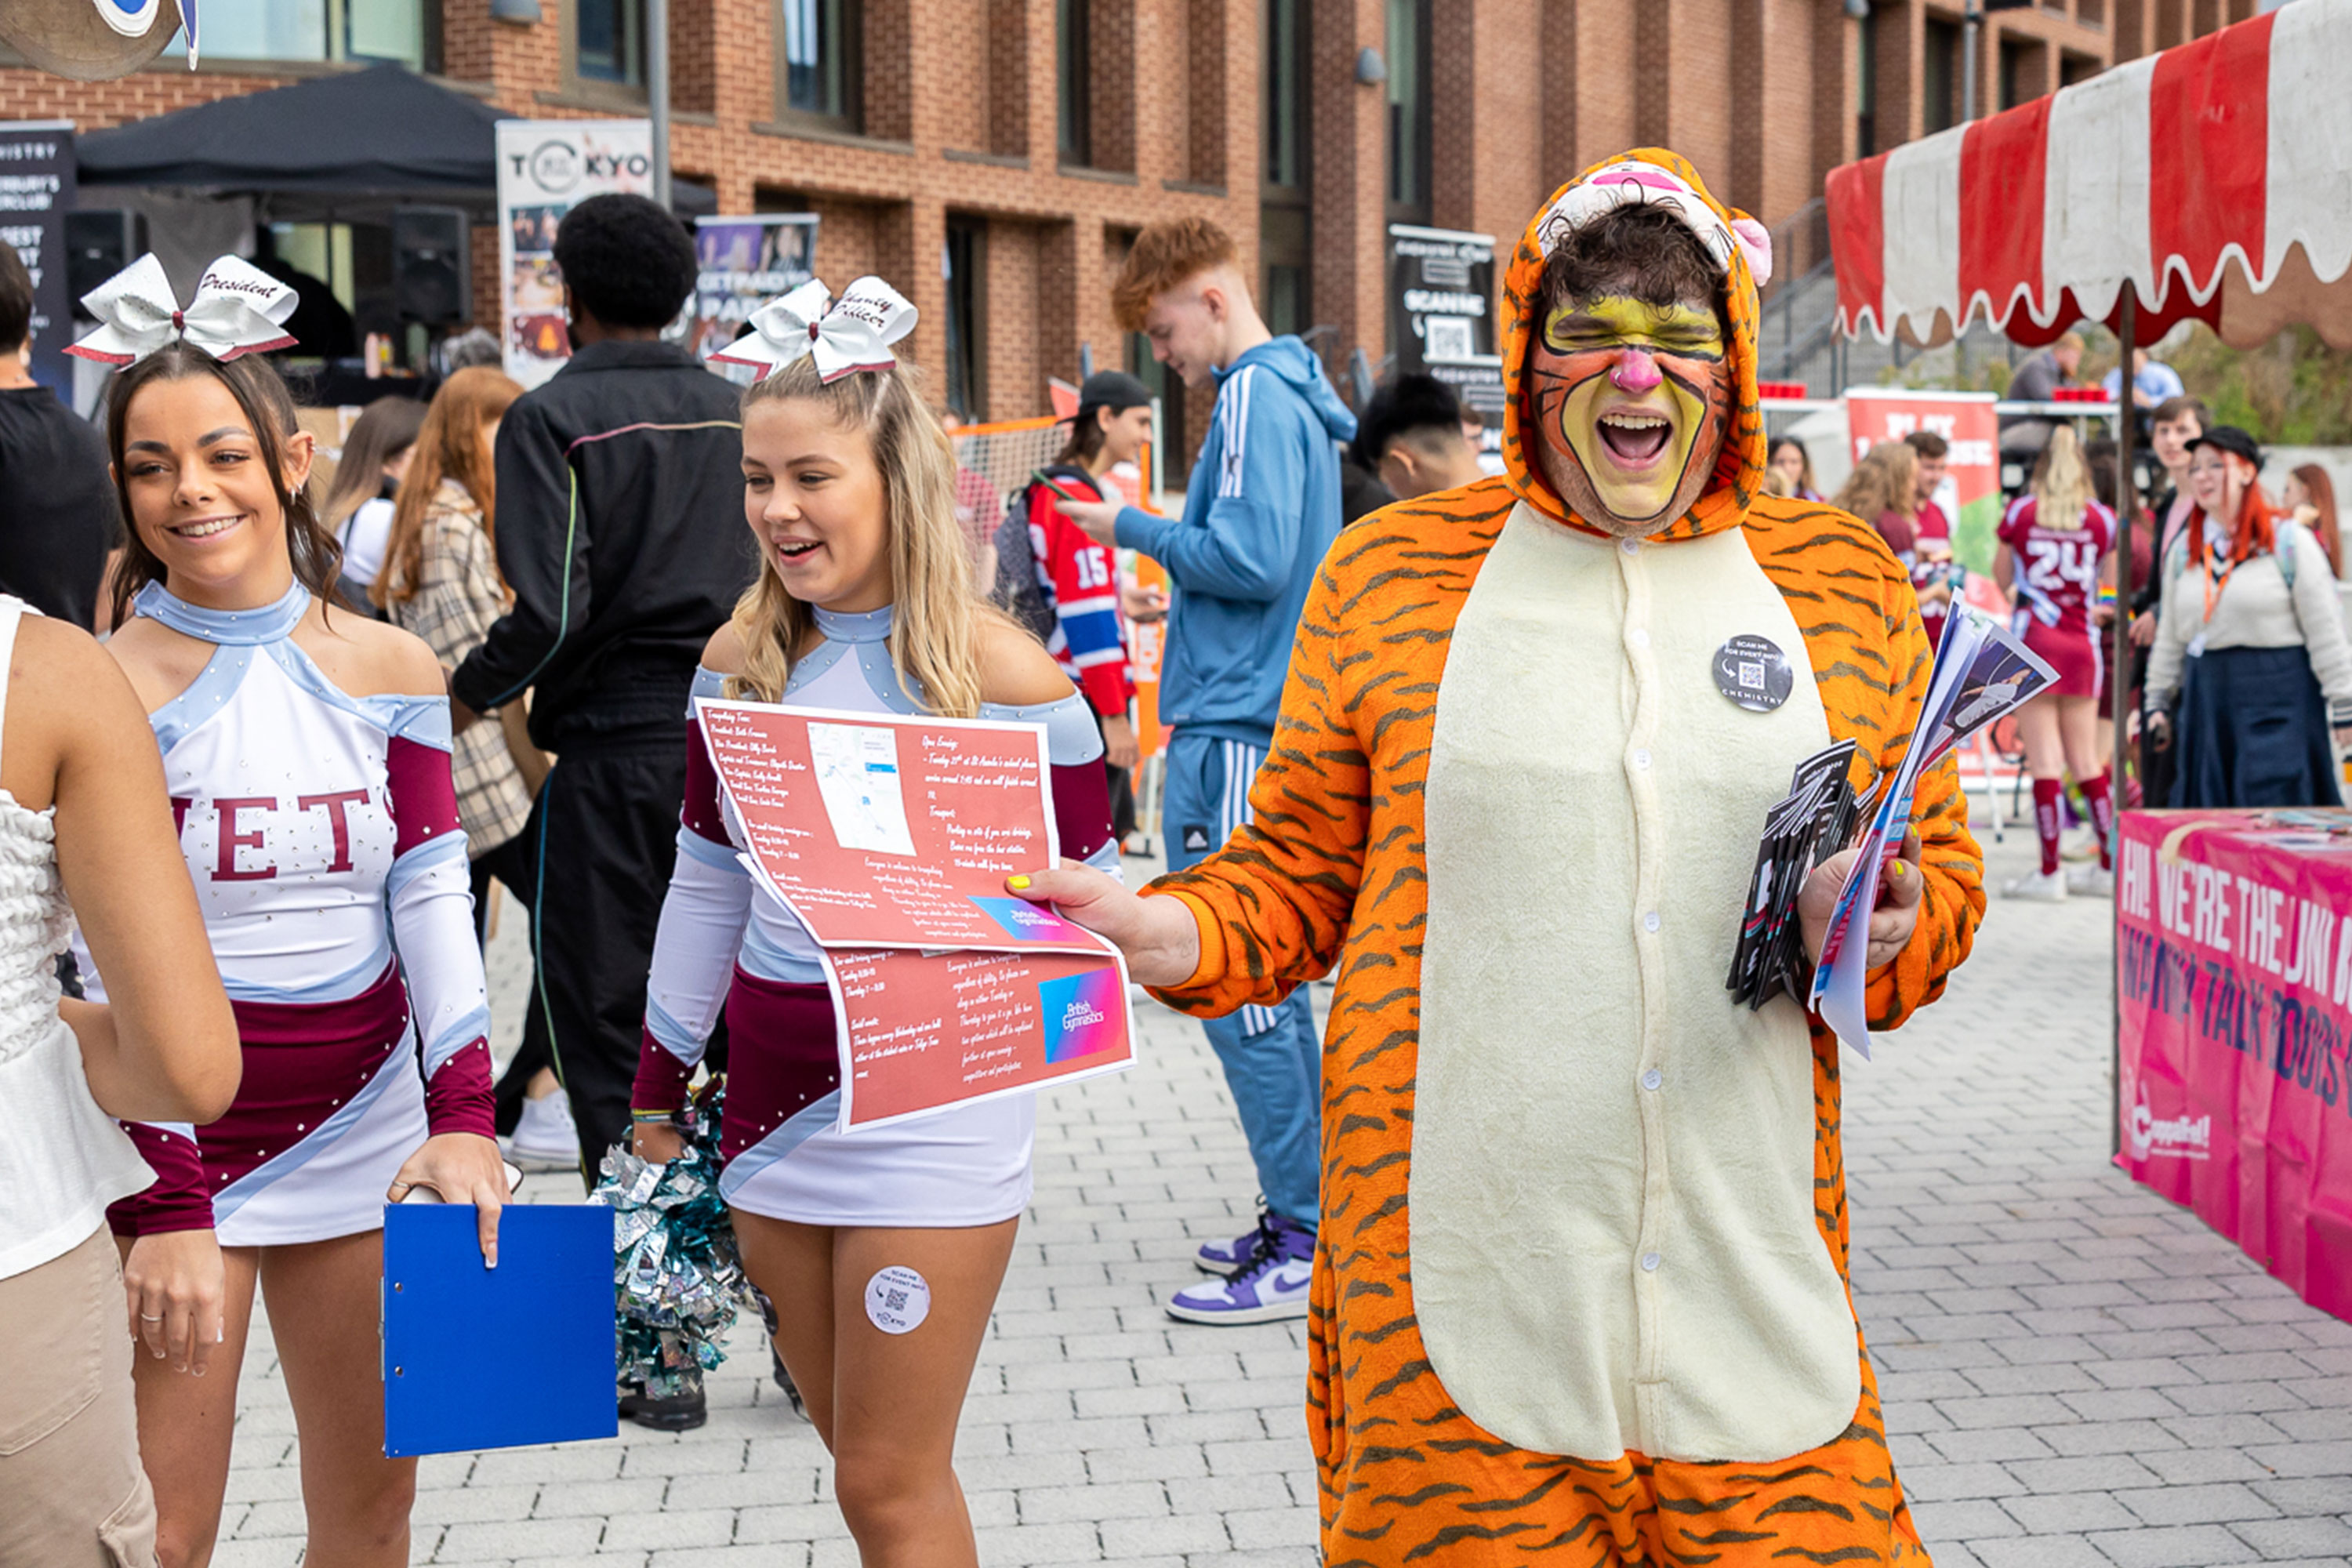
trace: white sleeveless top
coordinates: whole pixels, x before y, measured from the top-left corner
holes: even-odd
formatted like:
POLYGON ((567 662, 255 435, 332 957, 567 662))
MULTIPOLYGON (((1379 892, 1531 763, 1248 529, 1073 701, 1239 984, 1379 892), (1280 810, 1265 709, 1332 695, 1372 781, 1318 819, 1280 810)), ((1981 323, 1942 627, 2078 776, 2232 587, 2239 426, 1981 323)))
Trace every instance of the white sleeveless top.
MULTIPOLYGON (((56 864, 54 809, 33 813, 0 788, 0 1105, 7 1108, 11 1136, 0 1140, 0 1279, 16 1276, 67 1254, 104 1225, 106 1206, 151 1184, 154 1176, 118 1124, 96 1105, 88 1085, 78 1039, 59 1017, 56 962, 66 949, 71 921, 56 864)), ((0 595, 0 672, 5 671, 26 605, 0 595)), ((0 673, 0 726, 5 726, 6 680, 0 673)))

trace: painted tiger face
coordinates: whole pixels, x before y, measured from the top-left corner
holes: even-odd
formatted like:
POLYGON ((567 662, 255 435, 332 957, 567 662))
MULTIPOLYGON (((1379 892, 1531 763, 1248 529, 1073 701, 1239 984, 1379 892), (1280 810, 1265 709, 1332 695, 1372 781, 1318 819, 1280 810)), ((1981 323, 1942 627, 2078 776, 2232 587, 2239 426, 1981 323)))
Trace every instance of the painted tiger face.
POLYGON ((1696 501, 1713 471, 1729 420, 1729 374, 1724 330, 1710 301, 1686 301, 1661 308, 1618 293, 1566 300, 1549 310, 1529 351, 1528 386, 1531 421, 1540 437, 1537 456, 1546 479, 1573 511, 1591 524, 1621 536, 1643 537, 1673 523, 1696 501))

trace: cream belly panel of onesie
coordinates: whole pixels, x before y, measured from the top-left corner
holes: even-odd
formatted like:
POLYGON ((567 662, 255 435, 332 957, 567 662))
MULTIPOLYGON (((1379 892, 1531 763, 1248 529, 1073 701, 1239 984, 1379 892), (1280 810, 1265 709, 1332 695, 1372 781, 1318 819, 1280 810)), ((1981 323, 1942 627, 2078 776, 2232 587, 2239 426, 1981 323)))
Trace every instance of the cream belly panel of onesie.
POLYGON ((1855 1331, 1845 1288, 1814 1222, 1812 1054, 1804 1015, 1785 996, 1751 1014, 1724 988, 1762 821, 1800 760, 1829 743, 1828 726, 1796 623, 1738 529, 1664 545, 1601 540, 1556 524, 1521 505, 1497 538, 1456 623, 1440 689, 1427 788, 1429 904, 1410 1194, 1414 1305, 1434 1371, 1466 1415, 1517 1447, 1584 1458, 1771 1461, 1831 1441, 1850 1423, 1861 1392, 1855 1331), (1769 714, 1741 710, 1717 689, 1714 655, 1741 633, 1769 637, 1791 660, 1791 696, 1769 714))

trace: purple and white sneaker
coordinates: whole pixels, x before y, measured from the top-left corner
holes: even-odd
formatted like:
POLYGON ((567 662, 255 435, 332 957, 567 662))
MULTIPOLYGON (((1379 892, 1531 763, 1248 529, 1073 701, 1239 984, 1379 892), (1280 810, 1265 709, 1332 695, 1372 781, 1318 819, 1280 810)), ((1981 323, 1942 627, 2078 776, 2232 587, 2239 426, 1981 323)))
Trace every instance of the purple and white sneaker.
POLYGON ((1258 1229, 1240 1243, 1250 1250, 1244 1261, 1217 1281, 1198 1284, 1174 1293, 1166 1306, 1169 1315, 1181 1321, 1210 1324, 1250 1324, 1301 1318, 1307 1316, 1317 1233, 1268 1210, 1262 1217, 1258 1229))
MULTIPOLYGON (((1213 1241, 1202 1243, 1194 1255, 1196 1265, 1202 1272, 1223 1277, 1246 1265, 1254 1256, 1259 1231, 1255 1227, 1229 1242, 1213 1241)), ((1264 1222, 1265 1210, 1261 1209, 1260 1225, 1264 1222)))

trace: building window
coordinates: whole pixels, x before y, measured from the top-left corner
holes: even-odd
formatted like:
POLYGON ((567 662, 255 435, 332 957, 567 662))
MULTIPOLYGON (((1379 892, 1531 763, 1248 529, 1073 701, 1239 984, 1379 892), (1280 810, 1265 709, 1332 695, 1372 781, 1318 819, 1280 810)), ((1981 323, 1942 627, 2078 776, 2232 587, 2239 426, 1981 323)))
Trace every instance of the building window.
POLYGON ((2105 68, 2096 58, 2068 53, 2062 56, 2061 87, 2072 87, 2098 74, 2105 68))
MULTIPOLYGON (((440 0, 261 0, 257 3, 226 4, 216 2, 202 13, 203 54, 209 58, 299 61, 394 62, 420 71, 438 71, 440 0)), ((184 32, 169 46, 169 53, 184 58, 186 50, 184 32)))
POLYGON ((580 79, 636 88, 645 86, 645 19, 643 0, 575 0, 575 74, 580 79))
POLYGON ((1308 97, 1307 48, 1309 0, 1266 0, 1263 99, 1265 110, 1264 142, 1265 156, 1265 184, 1269 190, 1307 194, 1308 158, 1308 97))
POLYGON ((950 219, 947 225, 942 263, 946 291, 946 397, 950 410, 968 421, 985 417, 984 353, 985 266, 984 225, 978 220, 950 219))
POLYGON ((1391 217, 1397 221, 1427 222, 1429 218, 1431 121, 1429 70, 1430 0, 1386 0, 1387 87, 1389 116, 1389 202, 1391 217))
POLYGON ((1923 96, 1923 132, 1930 134, 1949 129, 1957 123, 1961 49, 1961 26, 1956 22, 1930 19, 1924 24, 1923 96))
POLYGON ((2039 96, 2028 91, 2026 80, 2031 46, 2004 37, 1998 46, 1998 108, 2004 110, 2016 106, 2031 96, 2039 96))
POLYGON ((1091 161, 1088 0, 1055 0, 1055 77, 1057 91, 1057 156, 1062 165, 1086 167, 1091 161))
POLYGON ((857 0, 781 0, 781 25, 775 28, 779 115, 831 121, 842 129, 855 129, 858 116, 857 89, 861 17, 857 0))
POLYGON ((1277 334, 1303 331, 1309 323, 1309 254, 1312 227, 1308 180, 1310 130, 1307 50, 1310 0, 1265 0, 1265 37, 1262 54, 1265 171, 1261 192, 1261 308, 1270 329, 1277 334))
POLYGON ((1859 57, 1857 73, 1856 116, 1856 158, 1866 158, 1874 154, 1876 106, 1875 16, 1866 11, 1857 23, 1859 57))

